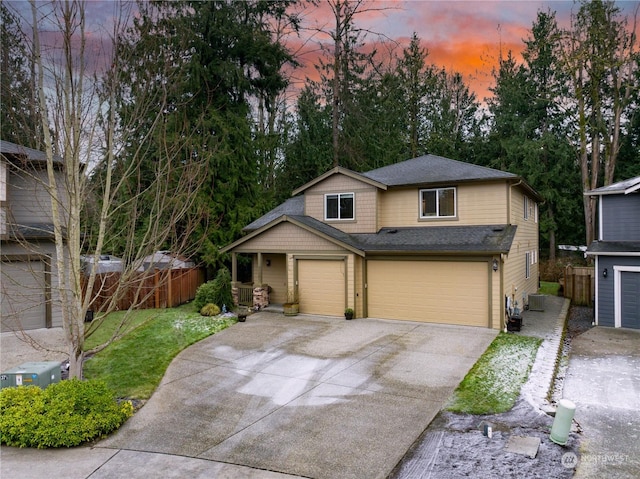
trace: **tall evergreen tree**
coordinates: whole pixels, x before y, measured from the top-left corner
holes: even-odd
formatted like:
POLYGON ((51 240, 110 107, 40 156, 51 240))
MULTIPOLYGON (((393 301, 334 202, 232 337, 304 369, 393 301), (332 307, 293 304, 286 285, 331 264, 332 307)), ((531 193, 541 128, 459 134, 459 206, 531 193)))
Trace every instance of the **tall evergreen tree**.
MULTIPOLYGON (((201 2, 195 1, 139 3, 140 16, 122 45, 128 56, 137 60, 125 68, 129 77, 128 88, 121 92, 119 114, 124 118, 135 112, 136 96, 148 93, 149 87, 170 98, 165 117, 166 134, 186 139, 181 155, 184 161, 207 159, 208 171, 198 192, 199 200, 192 213, 199 216, 200 226, 190 234, 190 240, 198 249, 199 256, 206 264, 215 265, 218 261, 218 247, 240 236, 241 228, 267 208, 262 193, 264 152, 258 149, 264 142, 254 142, 259 131, 252 107, 262 101, 267 101, 286 87, 286 81, 282 74, 282 65, 293 59, 283 45, 274 39, 270 21, 286 15, 287 0, 269 2, 256 0, 244 2, 201 2), (166 61, 158 62, 159 58, 174 60, 168 70, 166 61), (153 78, 153 83, 142 80, 153 78)), ((148 142, 145 137, 146 125, 141 120, 139 140, 128 145, 121 159, 125 168, 128 155, 140 148, 147 148, 148 175, 153 175, 153 166, 157 157, 163 155, 165 140, 148 142)))
POLYGON ((26 38, 19 19, 7 6, 4 2, 0 2, 0 105, 0 138, 28 147, 36 149, 42 149, 42 131, 39 125, 39 113, 35 91, 35 81, 33 57, 28 50, 31 41, 26 38))

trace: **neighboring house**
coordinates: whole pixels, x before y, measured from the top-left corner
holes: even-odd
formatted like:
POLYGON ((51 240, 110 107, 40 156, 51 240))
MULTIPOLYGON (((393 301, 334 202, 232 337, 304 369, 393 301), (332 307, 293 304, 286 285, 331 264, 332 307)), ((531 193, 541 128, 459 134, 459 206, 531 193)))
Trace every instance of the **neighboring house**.
MULTIPOLYGON (((62 314, 55 287, 57 273, 56 264, 56 251, 53 232, 51 197, 45 186, 48 182, 45 153, 5 141, 0 141, 0 275, 1 331, 22 330, 62 326, 62 314)), ((54 161, 56 178, 59 185, 64 185, 62 158, 56 157, 54 161)), ((64 190, 60 188, 61 208, 64 213, 67 202, 64 190)))
MULTIPOLYGON (((96 274, 100 274, 116 272, 122 272, 123 268, 123 264, 122 259, 111 255, 99 255, 95 272, 96 274)), ((94 263, 94 256, 90 255, 80 257, 83 264, 83 271, 86 276, 90 275, 92 270, 92 266, 94 263)))
POLYGON ((595 319, 596 325, 640 329, 640 176, 589 191, 584 194, 597 197, 599 217, 598 230, 598 240, 591 243, 587 250, 587 255, 595 257, 596 296, 595 301, 595 319))
POLYGON ((299 312, 341 317, 346 307, 354 308, 356 316, 479 326, 500 329, 504 326, 506 297, 512 298, 522 307, 529 295, 538 291, 538 262, 539 240, 537 203, 541 198, 522 178, 510 173, 431 155, 427 155, 363 173, 337 167, 295 190, 291 198, 246 227, 247 235, 221 250, 232 254, 232 278, 237 281, 238 255, 248 255, 252 260, 253 284, 269 284, 272 303, 299 302, 299 312))
POLYGON ((144 271, 157 269, 160 270, 173 269, 192 268, 195 266, 194 262, 183 256, 172 253, 169 251, 159 251, 144 258, 141 266, 137 268, 137 271, 144 271))

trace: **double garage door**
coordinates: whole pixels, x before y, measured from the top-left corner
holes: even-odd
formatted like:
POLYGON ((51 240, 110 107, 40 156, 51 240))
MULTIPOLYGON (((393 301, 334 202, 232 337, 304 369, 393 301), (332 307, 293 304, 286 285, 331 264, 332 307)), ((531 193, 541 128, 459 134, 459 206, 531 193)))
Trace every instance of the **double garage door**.
POLYGON ((486 262, 479 262, 371 260, 367 264, 367 283, 368 313, 370 317, 429 322, 487 327, 489 323, 488 272, 486 262))
POLYGON ((0 284, 1 292, 1 307, 2 319, 0 328, 1 332, 16 330, 25 330, 42 328, 46 327, 46 295, 45 270, 43 261, 15 261, 11 262, 3 262, 1 266, 0 284))

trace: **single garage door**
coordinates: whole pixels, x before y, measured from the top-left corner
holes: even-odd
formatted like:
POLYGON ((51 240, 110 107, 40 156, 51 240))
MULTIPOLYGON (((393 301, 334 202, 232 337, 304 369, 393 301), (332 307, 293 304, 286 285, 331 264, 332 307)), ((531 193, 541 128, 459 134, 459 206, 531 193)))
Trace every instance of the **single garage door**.
POLYGON ((367 263, 368 285, 367 289, 368 315, 372 317, 488 327, 488 281, 487 264, 483 262, 408 261, 378 261, 372 260, 367 263))
POLYGON ((0 280, 1 284, 1 308, 2 316, 1 327, 2 331, 38 329, 46 327, 45 290, 45 273, 43 261, 16 261, 2 263, 0 280))
POLYGON ((640 329, 640 272, 621 271, 621 294, 620 298, 621 302, 621 327, 628 328, 640 329))
POLYGON ((298 283, 299 305, 300 313, 336 316, 343 316, 345 307, 345 262, 337 260, 298 260, 298 283))

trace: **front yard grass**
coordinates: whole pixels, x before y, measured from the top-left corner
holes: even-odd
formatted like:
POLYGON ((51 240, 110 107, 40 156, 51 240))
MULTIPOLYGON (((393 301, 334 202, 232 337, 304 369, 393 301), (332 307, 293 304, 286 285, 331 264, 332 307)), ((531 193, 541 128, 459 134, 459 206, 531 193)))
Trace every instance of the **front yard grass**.
POLYGON ((137 327, 102 351, 86 361, 84 367, 84 376, 88 379, 101 379, 115 392, 117 397, 132 399, 148 399, 159 384, 171 360, 182 350, 192 344, 230 326, 236 322, 236 317, 205 317, 200 315, 190 303, 177 308, 158 310, 144 310, 133 314, 140 314, 137 327))
POLYGON ((465 377, 455 391, 447 409, 453 412, 474 414, 476 415, 502 413, 511 409, 520 393, 520 389, 527 379, 538 349, 542 341, 541 339, 501 332, 495 339, 465 377))

